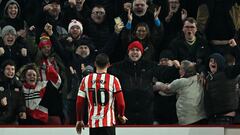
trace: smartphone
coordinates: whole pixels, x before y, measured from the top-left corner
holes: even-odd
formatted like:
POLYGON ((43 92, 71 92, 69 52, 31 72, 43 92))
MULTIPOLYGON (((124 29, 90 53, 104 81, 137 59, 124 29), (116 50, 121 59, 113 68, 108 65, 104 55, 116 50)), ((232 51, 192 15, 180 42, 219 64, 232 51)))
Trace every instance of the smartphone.
POLYGON ((123 23, 122 22, 122 21, 120 17, 116 17, 115 19, 114 17, 115 24, 123 23))

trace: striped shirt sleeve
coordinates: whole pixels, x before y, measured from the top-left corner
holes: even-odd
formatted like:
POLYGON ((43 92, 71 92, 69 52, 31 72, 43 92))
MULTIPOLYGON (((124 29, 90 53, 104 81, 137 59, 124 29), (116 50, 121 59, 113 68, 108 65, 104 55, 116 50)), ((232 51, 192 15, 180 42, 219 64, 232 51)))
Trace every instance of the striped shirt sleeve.
POLYGON ((85 82, 86 78, 83 78, 80 85, 78 93, 78 96, 82 96, 81 97, 85 98, 86 95, 85 90, 85 82))
POLYGON ((116 77, 114 77, 114 93, 117 93, 121 91, 122 90, 121 85, 118 78, 116 77))

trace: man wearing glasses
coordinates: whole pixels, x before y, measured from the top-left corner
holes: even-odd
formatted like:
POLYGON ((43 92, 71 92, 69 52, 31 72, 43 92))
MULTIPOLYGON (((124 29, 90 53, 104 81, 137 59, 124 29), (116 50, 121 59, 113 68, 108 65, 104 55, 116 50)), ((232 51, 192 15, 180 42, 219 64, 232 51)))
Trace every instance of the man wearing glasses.
POLYGON ((189 17, 185 19, 183 24, 182 33, 174 39, 171 41, 170 46, 175 58, 176 59, 180 61, 184 60, 188 60, 196 63, 198 67, 198 71, 202 71, 204 61, 206 61, 209 53, 209 48, 207 45, 207 43, 203 36, 198 33, 197 30, 197 23, 195 19, 191 17, 189 17))

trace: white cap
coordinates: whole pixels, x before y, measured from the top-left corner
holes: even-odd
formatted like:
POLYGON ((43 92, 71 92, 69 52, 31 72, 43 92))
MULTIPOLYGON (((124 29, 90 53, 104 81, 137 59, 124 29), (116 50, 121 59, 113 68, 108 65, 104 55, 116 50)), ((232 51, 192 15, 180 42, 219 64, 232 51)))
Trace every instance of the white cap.
POLYGON ((71 22, 69 24, 68 29, 68 33, 69 33, 72 26, 79 26, 82 34, 83 30, 83 28, 82 23, 78 21, 75 19, 71 20, 71 22))

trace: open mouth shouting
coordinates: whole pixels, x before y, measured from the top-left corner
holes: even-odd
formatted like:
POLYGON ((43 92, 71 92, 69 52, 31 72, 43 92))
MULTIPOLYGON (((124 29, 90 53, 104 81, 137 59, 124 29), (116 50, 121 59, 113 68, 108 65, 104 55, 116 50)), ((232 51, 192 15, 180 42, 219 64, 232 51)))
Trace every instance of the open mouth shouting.
POLYGON ((210 70, 213 74, 217 72, 217 63, 216 62, 212 57, 209 62, 209 66, 210 70))

